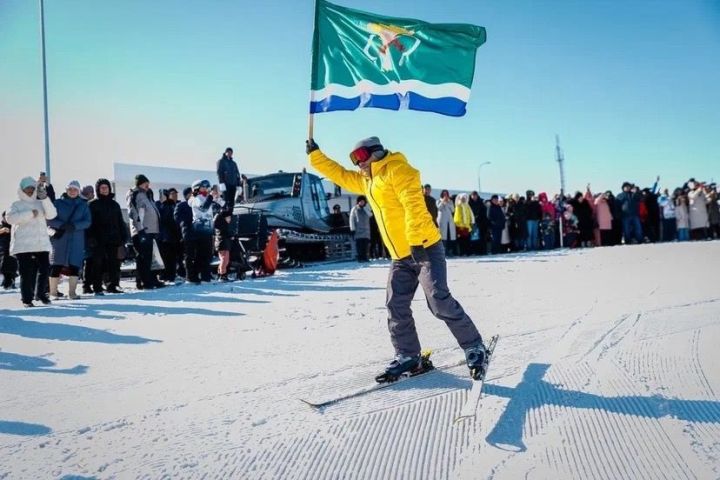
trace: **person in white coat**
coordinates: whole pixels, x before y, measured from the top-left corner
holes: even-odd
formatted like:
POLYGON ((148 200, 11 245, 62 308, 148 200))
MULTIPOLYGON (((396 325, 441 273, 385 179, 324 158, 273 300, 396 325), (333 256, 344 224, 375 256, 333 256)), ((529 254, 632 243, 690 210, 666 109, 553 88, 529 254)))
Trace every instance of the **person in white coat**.
POLYGON ((687 202, 687 198, 684 194, 680 194, 675 200, 676 204, 675 209, 676 223, 677 237, 678 241, 685 241, 689 240, 689 214, 687 202))
POLYGON ((31 177, 26 177, 21 180, 18 192, 18 200, 13 203, 6 215, 6 221, 12 226, 11 233, 10 254, 18 259, 21 282, 21 294, 22 302, 25 307, 34 307, 33 300, 35 297, 44 304, 49 304, 50 300, 48 295, 49 255, 51 245, 48 233, 46 220, 54 219, 57 214, 56 208, 47 195, 47 186, 43 183, 39 184, 31 177))
POLYGON ((442 190, 440 197, 437 201, 436 205, 438 210, 437 221, 441 234, 443 243, 445 247, 445 251, 451 253, 455 252, 456 230, 454 219, 455 206, 449 194, 448 190, 442 190))
POLYGON ((708 199, 704 191, 704 187, 701 183, 689 182, 690 191, 688 193, 688 203, 690 230, 690 236, 692 240, 703 240, 707 238, 707 229, 709 225, 709 220, 707 208, 708 199))

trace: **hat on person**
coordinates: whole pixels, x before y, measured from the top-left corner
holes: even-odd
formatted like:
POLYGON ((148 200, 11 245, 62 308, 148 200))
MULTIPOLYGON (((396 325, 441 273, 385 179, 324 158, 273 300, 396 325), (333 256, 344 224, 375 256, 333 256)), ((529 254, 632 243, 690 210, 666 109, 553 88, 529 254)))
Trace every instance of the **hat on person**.
POLYGON ((378 137, 376 136, 372 136, 359 141, 355 146, 353 150, 356 150, 363 147, 369 148, 372 150, 378 149, 382 150, 383 146, 378 137))
POLYGON ((29 187, 35 187, 36 183, 35 179, 29 176, 28 177, 24 177, 20 182, 20 189, 23 190, 29 187))
POLYGON ((191 187, 187 187, 183 189, 183 196, 186 197, 192 193, 192 189, 191 187))
POLYGON ((95 191, 99 193, 100 186, 103 185, 107 185, 111 192, 112 188, 111 184, 109 180, 105 178, 101 178, 99 179, 98 179, 95 185, 95 191))
POLYGON ((207 180, 203 180, 199 179, 195 181, 194 181, 192 185, 192 190, 197 190, 201 188, 204 188, 209 189, 211 185, 209 181, 207 180))
POLYGON ((171 189, 166 190, 166 196, 168 196, 172 193, 178 193, 178 191, 173 187, 169 188, 171 189))
POLYGON ((94 190, 92 185, 87 185, 82 188, 81 193, 82 196, 87 198, 88 197, 94 194, 94 190))
POLYGON ((149 183, 149 179, 143 174, 139 174, 135 176, 135 186, 138 187, 143 184, 145 183, 149 183))
POLYGON ((81 186, 78 180, 73 180, 69 182, 66 187, 66 190, 73 188, 78 190, 79 191, 81 190, 81 186))

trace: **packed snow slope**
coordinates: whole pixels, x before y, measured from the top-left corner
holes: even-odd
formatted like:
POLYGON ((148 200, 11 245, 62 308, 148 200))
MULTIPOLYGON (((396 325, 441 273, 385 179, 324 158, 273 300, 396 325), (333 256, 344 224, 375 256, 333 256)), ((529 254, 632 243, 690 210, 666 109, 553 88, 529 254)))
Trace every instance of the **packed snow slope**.
MULTIPOLYGON (((271 278, 58 302, 50 308, 21 309, 18 293, 0 294, 0 478, 118 478, 377 479, 720 478, 720 242, 621 247, 449 260, 450 287, 486 336, 502 335, 475 419, 454 423, 472 385, 464 365, 433 373, 317 411, 298 399, 324 399, 366 386, 392 355, 384 306, 387 263, 325 265, 285 272, 271 278)), ((420 290, 413 305, 420 337, 438 365, 455 363, 463 357, 443 322, 431 317, 420 290)))

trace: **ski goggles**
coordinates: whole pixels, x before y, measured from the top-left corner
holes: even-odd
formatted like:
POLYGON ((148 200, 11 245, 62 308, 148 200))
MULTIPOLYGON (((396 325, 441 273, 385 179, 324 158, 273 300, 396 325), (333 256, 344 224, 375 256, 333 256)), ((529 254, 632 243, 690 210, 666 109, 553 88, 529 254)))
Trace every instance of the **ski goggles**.
POLYGON ((371 157, 373 153, 377 151, 382 150, 381 146, 366 147, 364 146, 356 149, 351 152, 349 156, 352 162, 356 166, 367 161, 371 157))

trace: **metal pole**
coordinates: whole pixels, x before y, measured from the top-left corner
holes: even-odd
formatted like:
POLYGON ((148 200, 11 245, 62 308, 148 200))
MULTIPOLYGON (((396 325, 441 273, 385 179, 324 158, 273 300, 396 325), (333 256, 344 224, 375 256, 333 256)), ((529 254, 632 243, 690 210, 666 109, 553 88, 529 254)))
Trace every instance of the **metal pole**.
POLYGON ((40 0, 41 39, 43 82, 44 117, 44 127, 45 149, 45 172, 49 182, 51 178, 50 153, 49 141, 50 143, 49 132, 48 107, 47 90, 46 56, 45 43, 44 5, 44 0, 40 0))
POLYGON ((559 230, 559 239, 560 247, 563 248, 563 230, 562 226, 564 217, 564 195, 565 187, 564 164, 564 156, 559 143, 559 137, 560 136, 556 135, 556 152, 557 160, 559 165, 560 173, 560 181, 561 185, 560 194, 560 201, 559 208, 560 206, 559 230))
POLYGON ((481 168, 485 165, 491 164, 490 160, 485 162, 481 163, 478 168, 478 195, 482 196, 481 195, 482 193, 481 184, 481 168))

